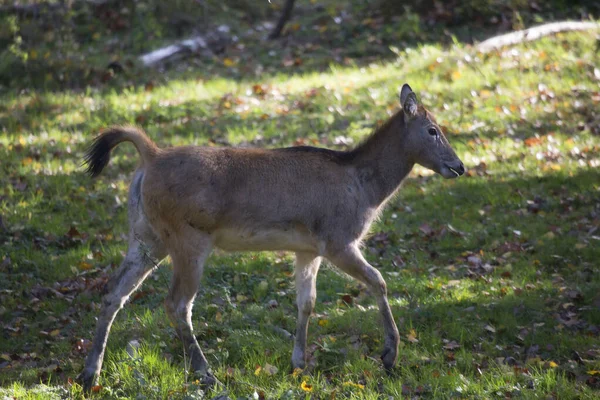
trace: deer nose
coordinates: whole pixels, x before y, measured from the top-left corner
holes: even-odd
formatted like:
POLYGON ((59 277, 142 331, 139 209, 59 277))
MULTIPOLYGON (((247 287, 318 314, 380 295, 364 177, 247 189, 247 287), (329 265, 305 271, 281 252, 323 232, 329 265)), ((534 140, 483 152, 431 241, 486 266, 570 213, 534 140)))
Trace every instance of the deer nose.
POLYGON ((465 170, 463 163, 460 161, 456 164, 452 164, 454 165, 449 164, 445 164, 445 165, 455 176, 456 177, 460 176, 464 174, 465 170))

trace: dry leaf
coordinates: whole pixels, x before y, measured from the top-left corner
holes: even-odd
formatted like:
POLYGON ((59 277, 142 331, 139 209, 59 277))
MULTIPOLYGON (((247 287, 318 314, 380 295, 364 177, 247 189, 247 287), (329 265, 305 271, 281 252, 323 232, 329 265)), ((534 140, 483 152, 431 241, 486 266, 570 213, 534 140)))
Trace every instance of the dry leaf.
POLYGON ((453 350, 458 348, 461 346, 456 341, 452 340, 444 345, 443 348, 447 350, 453 350))
POLYGON ((306 392, 312 392, 313 388, 314 387, 306 382, 308 381, 303 381, 301 385, 301 389, 306 392))
POLYGON ((270 376, 277 374, 278 370, 278 368, 270 364, 266 363, 263 369, 266 374, 270 376))
POLYGON ((420 341, 417 339, 417 335, 415 330, 413 329, 411 329, 409 333, 408 335, 407 333, 407 340, 412 343, 417 343, 420 341))

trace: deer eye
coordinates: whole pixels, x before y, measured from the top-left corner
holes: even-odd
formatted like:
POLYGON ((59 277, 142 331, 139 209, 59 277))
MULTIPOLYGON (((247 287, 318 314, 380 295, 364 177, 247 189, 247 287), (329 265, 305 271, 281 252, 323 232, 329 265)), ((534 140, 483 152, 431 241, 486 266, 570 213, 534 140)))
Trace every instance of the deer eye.
POLYGON ((428 129, 428 133, 432 136, 434 136, 438 135, 438 133, 437 129, 432 127, 428 129))

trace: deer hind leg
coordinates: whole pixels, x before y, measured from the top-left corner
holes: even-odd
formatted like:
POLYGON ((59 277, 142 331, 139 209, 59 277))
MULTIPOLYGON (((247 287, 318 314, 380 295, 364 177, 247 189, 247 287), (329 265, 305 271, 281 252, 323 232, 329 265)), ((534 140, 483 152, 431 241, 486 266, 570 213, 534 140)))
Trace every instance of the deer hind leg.
POLYGON ((78 378, 86 391, 90 390, 101 370, 105 350, 110 329, 118 311, 122 308, 129 297, 140 285, 166 255, 163 245, 152 232, 145 219, 140 219, 130 231, 128 252, 119 268, 113 275, 107 285, 107 292, 103 298, 101 311, 98 317, 96 329, 91 350, 87 357, 84 369, 78 378))
POLYGON ((338 268, 367 285, 370 291, 376 296, 383 323, 385 333, 384 350, 381 357, 385 368, 389 371, 396 363, 398 352, 398 347, 400 339, 398 330, 396 325, 387 299, 387 290, 386 283, 381 274, 378 270, 370 265, 364 258, 356 245, 350 245, 343 250, 327 256, 338 268))
POLYGON ((305 253, 297 252, 296 257, 295 276, 296 282, 297 298, 298 316, 296 333, 294 347, 292 355, 292 367, 304 369, 306 365, 306 346, 309 320, 314 308, 316 297, 316 279, 321 262, 321 258, 311 253, 305 253))
POLYGON ((170 290, 165 302, 167 314, 184 346, 184 350, 189 356, 191 371, 201 376, 203 385, 211 385, 214 381, 214 377, 210 374, 208 363, 194 335, 192 323, 192 314, 193 302, 198 290, 204 267, 204 264, 212 249, 212 240, 208 235, 189 228, 185 233, 178 235, 179 241, 173 243, 177 246, 175 250, 170 252, 173 263, 173 273, 170 290))

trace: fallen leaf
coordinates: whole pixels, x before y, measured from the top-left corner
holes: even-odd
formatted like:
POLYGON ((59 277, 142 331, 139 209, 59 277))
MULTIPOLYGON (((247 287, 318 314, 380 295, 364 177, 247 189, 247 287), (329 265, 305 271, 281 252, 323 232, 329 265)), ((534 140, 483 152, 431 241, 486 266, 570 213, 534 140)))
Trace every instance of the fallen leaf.
POLYGON ((530 147, 538 145, 542 143, 542 142, 541 138, 537 137, 533 137, 529 138, 526 138, 524 142, 527 147, 530 147))
POLYGON ((303 381, 301 384, 301 389, 306 392, 312 392, 313 388, 314 387, 306 382, 308 381, 303 381))
POLYGON ((425 223, 420 226, 419 229, 424 235, 428 236, 432 234, 433 233, 433 229, 427 224, 425 223))
POLYGON ((101 391, 103 387, 102 385, 94 385, 96 386, 92 386, 91 389, 92 392, 97 393, 101 391))
POLYGON ((453 350, 458 348, 461 346, 456 341, 452 340, 444 345, 443 348, 447 350, 453 350))
POLYGON ((223 64, 227 67, 231 67, 235 65, 236 63, 233 59, 226 57, 227 58, 223 59, 223 64))
POLYGON ((80 270, 84 271, 92 269, 93 265, 87 262, 83 261, 81 262, 80 262, 78 266, 80 270))
POLYGON ((596 375, 600 375, 600 371, 598 370, 590 370, 586 372, 588 373, 586 374, 594 376, 596 375))
POLYGON ((277 374, 278 370, 278 368, 270 364, 266 363, 263 369, 267 375, 271 376, 277 374))
POLYGON ((353 299, 349 294, 345 294, 341 296, 341 300, 348 305, 352 305, 353 303, 353 299))
POLYGON ((418 343, 419 341, 416 336, 417 336, 416 331, 413 329, 411 329, 409 333, 407 335, 407 340, 412 343, 418 343))
POLYGON ((67 236, 70 238, 78 237, 82 237, 80 233, 75 226, 71 226, 69 230, 66 235, 67 236))
POLYGON ((355 387, 360 389, 364 389, 365 386, 362 384, 356 383, 349 381, 343 383, 344 386, 350 386, 355 387))

